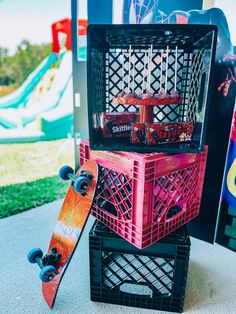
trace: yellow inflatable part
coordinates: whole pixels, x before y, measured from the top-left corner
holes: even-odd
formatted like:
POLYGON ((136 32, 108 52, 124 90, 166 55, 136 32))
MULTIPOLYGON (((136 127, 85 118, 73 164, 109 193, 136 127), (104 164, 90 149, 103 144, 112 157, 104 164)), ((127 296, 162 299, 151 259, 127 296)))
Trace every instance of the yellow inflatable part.
POLYGON ((41 117, 37 117, 36 121, 37 129, 41 131, 42 131, 42 118, 41 117))
POLYGON ((236 197, 236 186, 235 182, 236 176, 236 158, 235 158, 228 172, 227 177, 227 185, 228 189, 233 196, 236 197))

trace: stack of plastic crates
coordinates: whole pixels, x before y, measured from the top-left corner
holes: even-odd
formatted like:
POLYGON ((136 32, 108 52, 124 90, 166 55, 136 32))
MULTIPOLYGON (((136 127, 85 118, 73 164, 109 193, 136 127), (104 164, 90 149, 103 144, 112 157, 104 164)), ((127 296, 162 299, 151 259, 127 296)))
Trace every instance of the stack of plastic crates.
POLYGON ((88 89, 89 141, 83 141, 80 145, 80 165, 89 159, 97 161, 99 168, 99 180, 91 212, 98 221, 90 231, 90 241, 91 300, 95 301, 119 304, 129 306, 177 312, 183 312, 190 248, 190 241, 185 224, 199 214, 207 155, 207 146, 204 146, 209 96, 209 85, 216 44, 216 27, 207 25, 91 25, 88 30, 88 89))

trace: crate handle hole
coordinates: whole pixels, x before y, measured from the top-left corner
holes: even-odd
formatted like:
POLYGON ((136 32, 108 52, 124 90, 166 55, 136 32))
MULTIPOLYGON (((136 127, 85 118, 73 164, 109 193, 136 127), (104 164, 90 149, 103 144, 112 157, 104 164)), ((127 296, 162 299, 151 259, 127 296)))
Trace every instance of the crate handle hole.
POLYGON ((114 205, 108 201, 103 199, 102 198, 99 202, 99 207, 103 210, 104 210, 110 214, 111 215, 115 217, 118 217, 118 213, 114 205))
POLYGON ((177 204, 176 204, 169 208, 169 209, 166 213, 166 221, 168 221, 176 219, 183 214, 186 210, 186 203, 184 201, 177 204))
POLYGON ((129 294, 144 296, 152 298, 153 294, 153 291, 146 285, 142 284, 124 283, 119 287, 121 292, 129 294))
POLYGON ((163 33, 167 36, 168 36, 172 35, 172 31, 168 30, 163 33))

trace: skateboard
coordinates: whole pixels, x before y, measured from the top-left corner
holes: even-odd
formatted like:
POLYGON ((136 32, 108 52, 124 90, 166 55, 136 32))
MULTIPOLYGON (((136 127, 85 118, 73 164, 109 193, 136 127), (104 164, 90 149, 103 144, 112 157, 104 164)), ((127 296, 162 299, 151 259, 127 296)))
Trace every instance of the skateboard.
POLYGON ((67 166, 62 167, 58 175, 64 180, 72 179, 72 183, 66 195, 53 232, 47 254, 43 255, 42 250, 38 248, 32 249, 27 256, 30 263, 37 263, 41 269, 40 274, 40 278, 42 281, 42 291, 44 299, 50 308, 52 308, 54 304, 59 286, 80 239, 87 221, 92 206, 93 200, 96 190, 98 178, 98 166, 95 161, 89 160, 78 170, 76 175, 71 167, 67 166))

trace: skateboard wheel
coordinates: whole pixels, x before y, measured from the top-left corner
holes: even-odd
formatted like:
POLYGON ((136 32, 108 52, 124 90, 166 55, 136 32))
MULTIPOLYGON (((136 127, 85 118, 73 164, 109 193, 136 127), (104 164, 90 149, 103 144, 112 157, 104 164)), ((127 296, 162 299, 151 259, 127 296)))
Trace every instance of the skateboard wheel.
POLYGON ((75 191, 80 193, 84 193, 89 187, 90 183, 90 181, 87 177, 81 176, 79 176, 75 181, 73 186, 74 186, 75 191))
POLYGON ((68 174, 74 174, 74 172, 73 168, 69 167, 71 166, 66 165, 62 167, 59 171, 59 177, 63 180, 69 180, 68 174))
POLYGON ((56 268, 54 266, 50 265, 43 267, 42 269, 39 276, 40 276, 41 281, 44 282, 48 282, 52 280, 56 275, 56 268))
POLYGON ((36 257, 42 258, 43 254, 42 250, 39 248, 35 248, 33 249, 27 254, 27 258, 30 263, 36 263, 36 257))

